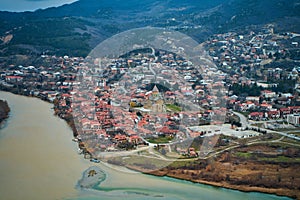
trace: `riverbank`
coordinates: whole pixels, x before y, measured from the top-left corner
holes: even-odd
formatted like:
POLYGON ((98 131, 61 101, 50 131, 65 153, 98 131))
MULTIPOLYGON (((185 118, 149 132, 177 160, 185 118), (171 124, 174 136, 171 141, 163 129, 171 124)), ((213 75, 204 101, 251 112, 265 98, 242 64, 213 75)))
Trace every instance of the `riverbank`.
MULTIPOLYGON (((286 179, 285 174, 288 176, 287 172, 291 171, 295 174, 297 173, 300 166, 299 164, 292 166, 285 166, 279 169, 271 165, 273 164, 260 164, 256 162, 248 161, 245 163, 240 163, 239 166, 235 165, 235 166, 228 162, 221 162, 217 161, 214 163, 213 172, 206 169, 187 169, 192 167, 187 165, 176 169, 172 167, 168 166, 159 170, 151 171, 140 166, 124 165, 128 168, 146 174, 162 177, 169 177, 181 180, 190 181, 194 183, 198 183, 217 187, 231 189, 246 192, 259 192, 269 194, 274 194, 280 196, 284 196, 296 199, 300 199, 300 192, 298 182, 295 182, 295 177, 291 180, 286 179), (279 170, 283 174, 280 181, 282 188, 271 179, 266 173, 267 169, 269 173, 279 170), (293 181, 294 186, 290 186, 293 181), (256 170, 252 170, 250 169, 256 168, 256 170), (263 181, 257 179, 265 179, 263 181), (274 170, 270 169, 273 167, 274 170)), ((278 183, 278 177, 274 177, 276 178, 278 183)))
POLYGON ((10 109, 8 104, 7 101, 0 100, 0 126, 2 125, 3 121, 7 119, 9 116, 10 109))
POLYGON ((179 175, 179 173, 174 173, 174 171, 165 173, 157 172, 153 172, 149 173, 149 174, 157 176, 165 176, 178 179, 181 180, 185 180, 190 181, 194 183, 198 183, 217 187, 231 189, 240 191, 245 192, 258 192, 270 194, 275 194, 279 196, 284 196, 293 198, 298 199, 300 199, 299 193, 298 193, 292 190, 282 189, 265 188, 252 186, 242 185, 233 185, 227 182, 221 181, 223 182, 218 182, 208 181, 190 178, 188 175, 179 175))

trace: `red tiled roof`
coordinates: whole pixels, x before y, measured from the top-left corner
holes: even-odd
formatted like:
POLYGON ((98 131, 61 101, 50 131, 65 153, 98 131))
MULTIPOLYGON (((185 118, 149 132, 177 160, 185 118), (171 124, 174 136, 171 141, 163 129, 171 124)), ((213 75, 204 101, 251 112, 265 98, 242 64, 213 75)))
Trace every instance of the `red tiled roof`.
POLYGON ((251 114, 250 112, 250 116, 254 117, 255 116, 263 116, 263 112, 252 112, 251 114))
POLYGON ((290 109, 288 108, 280 108, 280 111, 290 111, 290 109))
POLYGON ((23 79, 23 77, 19 76, 6 76, 7 79, 23 79))

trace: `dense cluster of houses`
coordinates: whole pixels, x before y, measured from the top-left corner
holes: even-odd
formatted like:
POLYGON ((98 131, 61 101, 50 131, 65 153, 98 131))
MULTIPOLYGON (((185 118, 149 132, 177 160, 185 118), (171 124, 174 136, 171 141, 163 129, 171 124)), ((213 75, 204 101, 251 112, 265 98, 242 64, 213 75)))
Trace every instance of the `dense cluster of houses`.
POLYGON ((155 139, 161 137, 167 137, 174 141, 181 141, 189 137, 197 137, 204 133, 194 131, 188 127, 204 124, 223 123, 227 109, 248 113, 248 117, 253 120, 284 119, 295 125, 299 125, 300 106, 297 94, 300 90, 299 77, 300 68, 264 68, 265 65, 286 54, 286 44, 297 48, 298 43, 294 40, 300 35, 290 34, 281 35, 273 33, 272 26, 264 28, 258 33, 251 32, 247 34, 230 33, 215 35, 206 42, 206 47, 216 65, 209 65, 201 63, 192 63, 173 53, 157 50, 157 57, 152 53, 139 53, 133 54, 126 58, 115 58, 108 61, 103 67, 99 58, 61 57, 42 55, 40 59, 44 62, 36 66, 2 66, 0 72, 0 85, 1 89, 25 95, 35 96, 55 103, 56 112, 60 117, 73 120, 79 135, 91 152, 115 151, 122 149, 131 149, 141 144, 146 144, 148 139, 155 139), (260 89, 260 95, 254 96, 236 96, 226 87, 234 84, 247 85, 256 84, 260 89), (278 85, 267 80, 280 80, 284 78, 295 81, 294 92, 279 92, 271 89, 278 85))
MULTIPOLYGON (((268 67, 268 64, 276 60, 288 58, 291 60, 300 58, 292 56, 290 52, 298 48, 299 48, 298 43, 300 35, 293 33, 275 34, 272 24, 259 29, 256 33, 250 29, 247 33, 240 34, 233 32, 215 35, 206 44, 209 52, 218 67, 226 71, 231 72, 235 71, 237 75, 241 75, 237 78, 244 77, 256 77, 257 81, 260 80, 264 82, 275 79, 279 80, 285 77, 295 80, 299 78, 298 74, 300 69, 297 65, 291 68, 289 66, 273 67, 268 67)), ((259 83, 263 85, 266 84, 267 83, 259 83)))
MULTIPOLYGON (((74 85, 72 92, 72 104, 71 109, 77 125, 77 129, 81 139, 86 141, 87 147, 93 147, 93 151, 107 151, 133 148, 137 145, 147 143, 147 139, 167 138, 171 141, 180 141, 190 137, 196 137, 202 134, 189 129, 190 126, 198 126, 200 119, 210 121, 214 115, 226 113, 226 108, 221 105, 222 102, 214 92, 214 89, 218 89, 219 93, 223 89, 221 81, 217 82, 210 80, 209 74, 213 73, 219 77, 223 77, 226 75, 215 68, 205 69, 207 75, 202 78, 199 70, 194 66, 183 59, 177 57, 173 54, 165 52, 160 52, 160 55, 155 62, 152 62, 151 55, 144 55, 140 54, 132 58, 112 59, 109 65, 105 67, 104 73, 100 73, 103 67, 96 60, 91 60, 92 65, 87 66, 78 66, 78 77, 82 77, 79 85, 74 85), (211 109, 203 109, 202 105, 203 101, 206 107, 211 109)), ((59 105, 65 105, 66 98, 60 98, 59 105)))
MULTIPOLYGON (((248 97, 243 100, 240 100, 237 96, 233 96, 229 97, 228 106, 234 110, 237 111, 245 113, 249 113, 248 118, 252 120, 256 120, 258 121, 272 119, 286 119, 288 115, 295 114, 299 114, 300 112, 300 106, 292 106, 291 103, 282 105, 283 104, 279 101, 277 100, 281 98, 280 96, 275 93, 268 90, 263 90, 260 96, 254 97, 248 97), (270 96, 266 97, 265 93, 266 94, 272 94, 272 98, 270 99, 270 96)), ((290 103, 294 97, 292 94, 287 94, 287 99, 290 99, 290 103)))
MULTIPOLYGON (((250 87, 254 86, 260 89, 260 93, 255 96, 238 96, 231 93, 234 91, 229 91, 229 97, 227 103, 227 107, 236 111, 245 113, 249 113, 248 118, 252 120, 285 119, 290 118, 295 115, 299 114, 300 99, 298 95, 300 91, 299 88, 299 77, 300 67, 295 65, 289 64, 288 66, 272 67, 271 63, 275 61, 289 57, 290 63, 293 63, 293 59, 290 55, 290 51, 298 48, 299 34, 291 33, 287 33, 275 34, 272 25, 268 25, 255 32, 250 30, 240 34, 234 32, 216 35, 209 40, 206 44, 210 54, 219 68, 231 74, 232 75, 226 78, 226 83, 229 87, 235 84, 242 86, 246 85, 250 87), (289 91, 281 91, 277 89, 279 82, 284 82, 290 80, 289 91)), ((241 93, 246 93, 250 91, 241 91, 241 93)))

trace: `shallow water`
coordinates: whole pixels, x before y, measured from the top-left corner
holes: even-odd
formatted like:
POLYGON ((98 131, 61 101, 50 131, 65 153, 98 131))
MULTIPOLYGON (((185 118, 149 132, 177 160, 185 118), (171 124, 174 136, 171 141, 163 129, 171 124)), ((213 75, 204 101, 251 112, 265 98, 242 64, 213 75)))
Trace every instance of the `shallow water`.
POLYGON ((104 164, 97 164, 106 174, 106 179, 95 189, 88 189, 80 190, 76 189, 76 185, 82 176, 82 172, 93 164, 83 158, 76 153, 77 149, 77 144, 71 141, 72 136, 72 132, 65 122, 53 115, 52 105, 37 99, 19 96, 4 92, 0 92, 0 99, 4 99, 8 100, 11 110, 10 117, 3 129, 0 130, 0 175, 1 179, 0 186, 0 199, 70 199, 74 200, 95 199, 107 200, 122 199, 192 199, 244 199, 289 199, 282 197, 259 193, 248 193, 214 187, 163 177, 157 177, 145 175, 121 168, 104 164))
POLYGON ((0 156, 1 160, 0 167, 1 186, 0 189, 1 199, 58 199, 78 196, 78 191, 73 187, 81 175, 82 171, 87 168, 88 163, 79 158, 76 152, 76 144, 71 141, 72 135, 71 131, 65 122, 54 116, 51 104, 36 99, 13 95, 8 93, 0 92, 0 99, 7 99, 11 108, 10 117, 3 129, 0 130, 0 156))

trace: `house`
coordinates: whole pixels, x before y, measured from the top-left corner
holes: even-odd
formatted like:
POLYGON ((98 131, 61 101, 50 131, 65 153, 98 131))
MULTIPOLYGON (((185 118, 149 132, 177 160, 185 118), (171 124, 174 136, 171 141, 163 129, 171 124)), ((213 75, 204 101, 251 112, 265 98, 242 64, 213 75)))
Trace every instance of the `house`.
POLYGON ((246 97, 247 102, 248 101, 252 101, 259 102, 260 98, 261 97, 255 96, 250 96, 246 97))
POLYGON ((268 88, 277 87, 277 84, 269 84, 265 83, 257 82, 257 86, 264 88, 268 88))
POLYGON ((272 105, 266 103, 262 103, 261 105, 260 103, 260 107, 265 110, 271 110, 272 109, 272 105))
POLYGON ((101 128, 101 124, 97 121, 91 121, 90 123, 91 129, 100 129, 101 128))
POLYGON ((253 107, 255 107, 255 103, 251 101, 246 101, 248 102, 241 104, 244 105, 245 109, 247 110, 253 107))
POLYGON ((293 114, 299 114, 300 112, 300 106, 292 106, 288 108, 292 111, 293 114))
POLYGON ((194 148, 189 148, 188 151, 189 156, 192 157, 196 157, 199 155, 196 153, 194 148))
POLYGON ((247 102, 240 104, 236 104, 238 105, 234 106, 234 109, 238 110, 243 111, 243 112, 248 110, 253 107, 255 107, 255 104, 251 101, 247 101, 247 102))
POLYGON ((190 151, 189 154, 190 157, 197 157, 199 155, 194 151, 190 151))
POLYGON ((287 115, 291 114, 291 110, 288 108, 282 108, 278 109, 280 110, 280 115, 282 118, 286 118, 287 116, 287 115))
POLYGON ((19 76, 6 76, 5 78, 6 82, 13 83, 17 83, 23 81, 23 77, 19 76))
POLYGON ((262 120, 260 119, 264 118, 264 113, 262 112, 253 112, 249 114, 249 119, 252 120, 262 120))
POLYGON ((140 144, 144 141, 137 135, 131 135, 129 139, 129 143, 130 142, 134 144, 140 144))
POLYGON ((163 126, 159 131, 159 133, 167 135, 171 135, 175 133, 177 131, 169 129, 169 127, 165 126, 163 126))
POLYGON ((290 103, 290 99, 286 98, 288 97, 280 96, 282 97, 278 97, 277 100, 277 104, 286 105, 290 103))
POLYGON ((127 141, 127 139, 126 135, 118 134, 116 135, 115 135, 114 139, 118 142, 122 142, 127 141))
POLYGON ((267 113, 267 117, 270 119, 276 119, 280 118, 280 111, 268 111, 267 113))
POLYGON ((277 96, 276 93, 269 90, 264 90, 260 93, 266 98, 273 98, 277 96))
POLYGON ((91 124, 90 120, 89 120, 85 118, 81 120, 81 125, 83 129, 90 129, 91 125, 91 124))

